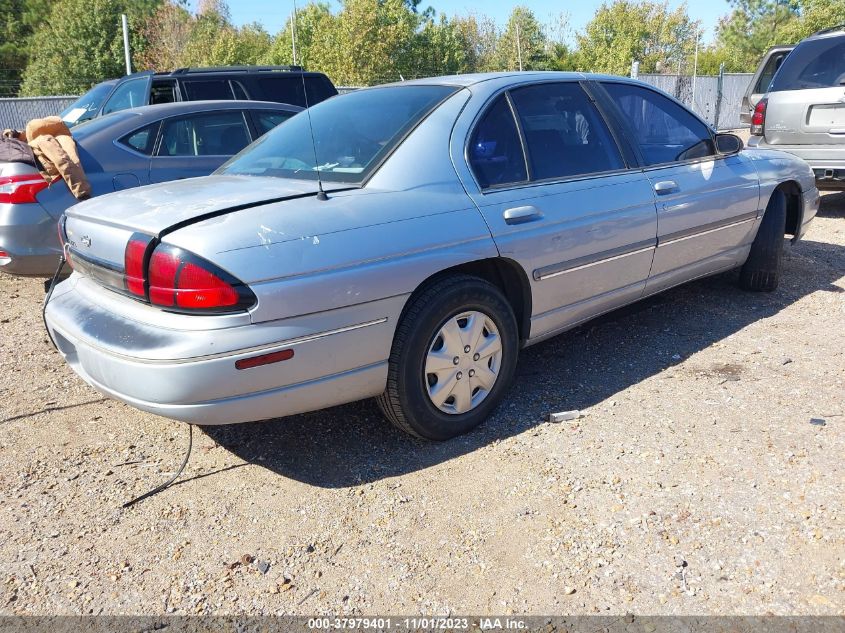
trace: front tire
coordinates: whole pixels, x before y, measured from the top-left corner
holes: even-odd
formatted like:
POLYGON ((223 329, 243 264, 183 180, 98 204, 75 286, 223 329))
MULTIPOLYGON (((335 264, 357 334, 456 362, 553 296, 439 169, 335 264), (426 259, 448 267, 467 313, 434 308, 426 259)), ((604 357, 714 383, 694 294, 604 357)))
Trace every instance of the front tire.
POLYGON ((740 284, 743 289, 754 291, 772 292, 778 287, 782 266, 782 257, 786 218, 786 198, 782 190, 775 190, 768 204, 756 236, 753 242, 747 259, 740 272, 740 284))
POLYGON ((445 440, 467 432, 485 420, 501 400, 514 374, 518 351, 518 334, 514 314, 507 300, 497 287, 479 278, 468 275, 457 275, 432 283, 412 299, 397 328, 390 356, 386 391, 376 400, 386 418, 403 431, 424 439, 445 440))

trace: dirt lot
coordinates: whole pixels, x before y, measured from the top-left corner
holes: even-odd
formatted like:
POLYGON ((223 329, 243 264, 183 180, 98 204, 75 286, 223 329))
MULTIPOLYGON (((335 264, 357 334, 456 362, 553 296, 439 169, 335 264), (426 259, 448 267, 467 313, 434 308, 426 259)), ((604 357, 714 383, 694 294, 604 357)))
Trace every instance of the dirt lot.
POLYGON ((842 614, 845 603, 845 194, 825 196, 822 211, 803 243, 789 249, 780 290, 767 296, 741 292, 731 273, 690 284, 522 352, 517 380, 505 403, 482 429, 454 441, 436 445, 410 439, 382 421, 373 403, 361 403, 269 423, 197 430, 190 463, 180 484, 127 510, 120 503, 160 483, 180 462, 188 435, 185 426, 103 399, 68 370, 48 344, 40 319, 41 282, 0 276, 0 465, 0 612, 38 614, 289 613, 424 614, 461 613, 842 614), (578 408, 584 416, 575 422, 544 423, 546 413, 578 408))

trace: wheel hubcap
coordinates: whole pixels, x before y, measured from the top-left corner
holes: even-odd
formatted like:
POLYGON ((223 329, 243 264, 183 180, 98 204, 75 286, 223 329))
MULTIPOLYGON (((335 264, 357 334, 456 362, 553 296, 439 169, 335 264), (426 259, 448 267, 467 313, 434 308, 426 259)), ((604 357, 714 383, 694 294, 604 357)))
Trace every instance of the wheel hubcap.
POLYGON ((444 323, 431 341, 425 361, 424 376, 430 401, 441 411, 454 415, 466 413, 479 405, 493 389, 501 369, 502 355, 501 337, 495 324, 489 316, 477 311, 469 311, 453 316, 444 323))

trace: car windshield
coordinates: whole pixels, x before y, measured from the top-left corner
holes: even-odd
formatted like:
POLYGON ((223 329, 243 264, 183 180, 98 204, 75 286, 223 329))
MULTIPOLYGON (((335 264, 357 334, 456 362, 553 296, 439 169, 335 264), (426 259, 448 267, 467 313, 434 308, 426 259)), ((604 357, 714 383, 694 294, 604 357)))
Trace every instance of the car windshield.
POLYGON ((318 171, 322 180, 346 183, 361 183, 402 140, 406 134, 452 93, 456 91, 454 87, 427 85, 402 85, 360 90, 326 100, 284 122, 222 166, 216 173, 304 179, 316 179, 318 171))
POLYGON ((845 84, 845 37, 837 36, 804 41, 786 57, 772 82, 770 91, 779 91, 835 87, 845 84))
POLYGON ((114 86, 113 82, 104 82, 95 86, 65 109, 60 115, 62 119, 69 127, 91 118, 95 114, 111 91, 114 86))

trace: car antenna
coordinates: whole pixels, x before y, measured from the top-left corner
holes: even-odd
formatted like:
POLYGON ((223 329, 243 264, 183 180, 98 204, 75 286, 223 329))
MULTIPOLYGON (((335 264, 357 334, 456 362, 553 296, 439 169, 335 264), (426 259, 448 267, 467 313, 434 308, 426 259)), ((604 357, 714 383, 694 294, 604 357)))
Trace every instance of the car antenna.
MULTIPOLYGON (((323 201, 328 200, 328 196, 324 190, 322 184, 319 162, 317 154, 315 137, 309 105, 306 84, 303 70, 300 74, 303 90, 303 94, 311 139, 312 148, 314 157, 318 188, 317 199, 323 201)), ((295 16, 292 26, 292 33, 295 32, 296 26, 295 16)), ((293 15, 296 16, 296 2, 294 1, 294 11, 293 15)))

